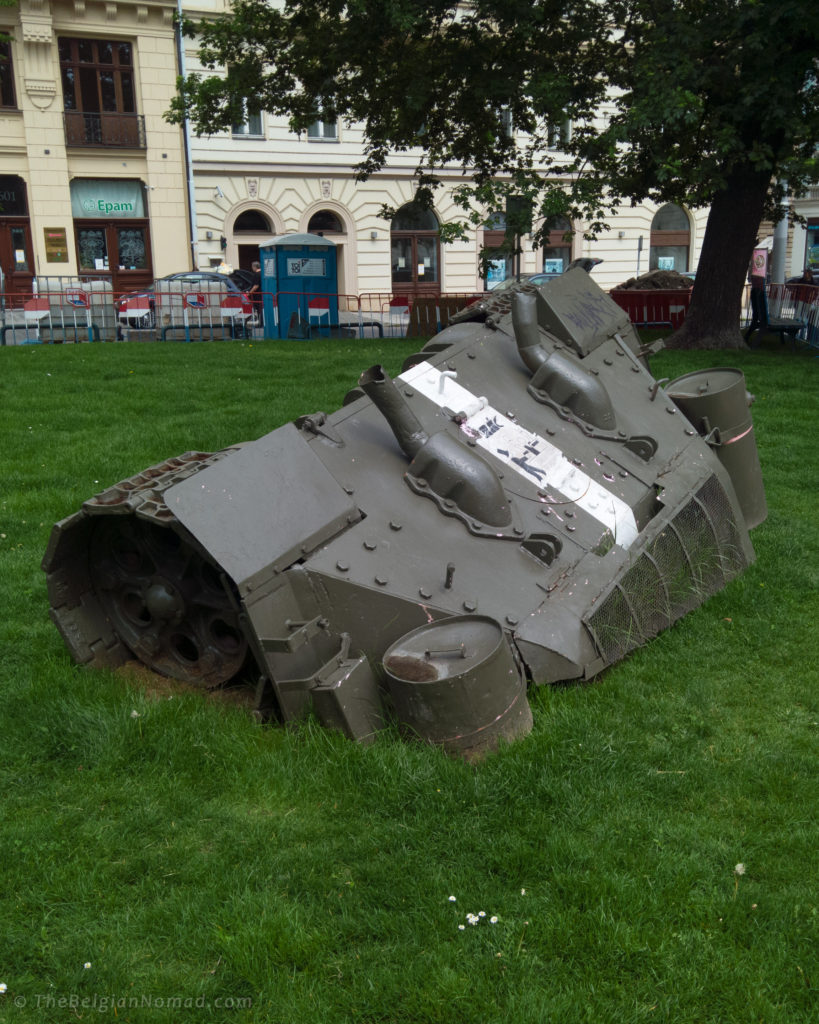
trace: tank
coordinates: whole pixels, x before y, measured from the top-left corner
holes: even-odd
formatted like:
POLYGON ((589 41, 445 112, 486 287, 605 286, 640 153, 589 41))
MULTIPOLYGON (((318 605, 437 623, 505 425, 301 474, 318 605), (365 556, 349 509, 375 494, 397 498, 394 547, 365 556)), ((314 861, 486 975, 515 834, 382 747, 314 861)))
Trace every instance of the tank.
POLYGON ((533 724, 526 693, 533 686, 591 679, 721 589, 754 559, 748 529, 764 518, 764 496, 742 373, 726 367, 663 387, 649 372, 648 354, 624 312, 580 269, 538 286, 525 285, 469 307, 406 363, 395 381, 378 365, 364 371, 337 412, 306 414, 256 440, 215 453, 191 452, 169 459, 101 492, 53 529, 43 563, 53 619, 76 662, 108 669, 136 659, 155 672, 208 689, 252 679, 258 718, 289 723, 309 716, 363 743, 396 722, 402 734, 474 759, 526 734, 533 724))

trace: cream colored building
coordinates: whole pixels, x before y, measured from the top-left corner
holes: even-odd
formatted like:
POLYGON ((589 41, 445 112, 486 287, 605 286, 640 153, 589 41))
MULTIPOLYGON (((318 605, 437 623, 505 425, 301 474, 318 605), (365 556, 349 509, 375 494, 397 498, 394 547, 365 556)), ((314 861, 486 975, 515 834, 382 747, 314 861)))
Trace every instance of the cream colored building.
MULTIPOLYGON (((248 268, 263 243, 282 233, 319 231, 338 245, 338 291, 349 295, 417 291, 473 294, 486 287, 479 271, 479 250, 502 240, 499 223, 474 231, 467 241, 441 245, 436 234, 438 223, 459 217, 450 190, 463 179, 454 172, 439 193, 434 216, 421 217, 411 208, 417 153, 399 155, 366 183, 356 182, 353 169, 364 149, 360 128, 318 122, 299 137, 281 119, 262 113, 220 135, 190 139, 191 186, 187 179, 183 130, 164 121, 179 69, 173 20, 174 0, 116 3, 91 0, 21 0, 19 7, 0 9, 0 27, 13 37, 0 68, 0 261, 6 290, 30 291, 34 277, 89 275, 108 281, 117 293, 144 287, 153 278, 199 266, 204 270, 224 263, 248 268), (393 223, 380 215, 384 204, 400 211, 393 223)), ((560 270, 573 258, 592 255, 605 261, 593 272, 601 286, 611 287, 659 262, 689 271, 696 268, 708 211, 663 210, 648 202, 634 208, 624 206, 605 234, 592 243, 582 238, 584 224, 576 222, 573 242, 562 242, 565 226, 556 225, 547 249, 534 250, 526 238, 520 271, 560 270)), ((227 10, 226 0, 197 0, 185 10, 192 16, 219 16, 227 10)), ((184 40, 184 71, 200 70, 195 41, 184 40)), ((499 277, 512 269, 500 263, 499 277)))
MULTIPOLYGON (((385 170, 363 183, 356 182, 353 169, 363 153, 363 135, 358 127, 317 122, 309 133, 293 134, 283 119, 260 113, 223 134, 191 139, 200 268, 222 264, 249 268, 261 244, 282 233, 319 231, 338 244, 338 292, 352 294, 423 290, 474 294, 486 286, 479 273, 479 252, 487 240, 484 228, 473 232, 468 241, 442 245, 433 244, 435 222, 413 225, 412 209, 402 211, 395 225, 379 215, 383 205, 399 210, 412 202, 417 152, 393 156, 385 170)), ((696 268, 708 211, 680 211, 672 219, 672 229, 652 224, 659 207, 646 202, 632 209, 627 204, 610 223, 610 230, 593 242, 583 240, 583 223, 572 224, 576 233, 570 246, 562 242, 563 229, 552 232, 550 252, 535 251, 525 238, 521 272, 533 272, 565 265, 579 256, 595 256, 605 261, 593 271, 596 281, 608 288, 649 269, 650 262, 673 260, 675 269, 688 272, 696 268)), ((460 217, 447 184, 439 193, 434 214, 443 222, 460 217)), ((185 7, 189 16, 219 15, 230 6, 223 0, 200 0, 185 7)), ((185 61, 188 72, 201 71, 195 41, 186 39, 185 61)), ((453 186, 464 180, 454 172, 449 178, 453 186)))
POLYGON ((181 130, 162 118, 176 84, 177 58, 173 21, 176 5, 168 0, 118 3, 89 0, 20 0, 19 7, 0 7, 0 28, 13 38, 0 49, 0 141, 0 260, 6 292, 32 291, 34 277, 85 275, 109 282, 116 292, 142 287, 155 277, 190 267, 191 245, 187 211, 184 150, 181 130))

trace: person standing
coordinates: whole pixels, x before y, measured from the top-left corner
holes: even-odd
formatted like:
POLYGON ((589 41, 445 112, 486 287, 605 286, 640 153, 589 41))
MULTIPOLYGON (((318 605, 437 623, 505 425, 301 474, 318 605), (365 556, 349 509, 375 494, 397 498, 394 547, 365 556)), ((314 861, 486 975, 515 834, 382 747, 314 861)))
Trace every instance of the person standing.
POLYGON ((253 306, 255 316, 257 323, 260 328, 264 326, 263 296, 262 289, 261 267, 259 261, 253 261, 251 265, 252 283, 248 291, 248 295, 253 306))

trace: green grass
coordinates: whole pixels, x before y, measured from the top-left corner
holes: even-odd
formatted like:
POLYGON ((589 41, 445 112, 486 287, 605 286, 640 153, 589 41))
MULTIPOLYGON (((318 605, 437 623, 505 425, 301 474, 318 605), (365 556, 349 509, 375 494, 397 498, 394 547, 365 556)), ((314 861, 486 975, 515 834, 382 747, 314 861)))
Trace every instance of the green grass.
POLYGON ((819 1019, 817 804, 819 637, 817 490, 817 359, 771 346, 747 353, 663 353, 652 361, 656 377, 673 377, 703 366, 738 365, 757 398, 753 413, 769 503, 769 519, 753 533, 757 562, 725 590, 590 685, 536 690, 533 734, 475 768, 386 734, 366 749, 310 724, 298 730, 258 727, 239 708, 185 693, 157 694, 120 675, 74 667, 50 621, 41 560, 53 522, 72 513, 93 493, 170 455, 252 439, 300 413, 335 409, 362 369, 379 360, 395 373, 413 343, 313 342, 46 346, 0 349, 0 795, 0 975, 0 1022, 92 1020, 401 1024, 604 1024, 636 1022, 808 1024, 819 1019), (487 917, 470 927, 464 915, 483 910, 487 917))

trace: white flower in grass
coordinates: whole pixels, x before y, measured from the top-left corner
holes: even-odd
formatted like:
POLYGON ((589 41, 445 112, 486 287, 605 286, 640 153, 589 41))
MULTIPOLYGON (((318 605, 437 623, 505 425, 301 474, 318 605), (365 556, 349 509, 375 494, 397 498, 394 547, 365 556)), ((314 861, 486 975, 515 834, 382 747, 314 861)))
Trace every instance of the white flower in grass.
POLYGON ((486 916, 485 912, 481 910, 480 912, 479 910, 478 916, 479 918, 483 918, 486 916))
POLYGON ((745 864, 740 862, 735 865, 734 871, 735 875, 740 876, 745 874, 745 864))
POLYGON ((489 919, 491 924, 495 924, 499 921, 497 916, 493 916, 489 919))
POLYGON ((5 994, 7 991, 7 985, 4 983, 0 983, 0 995, 5 994))
POLYGON ((522 896, 526 895, 526 889, 522 887, 520 892, 522 896))
POLYGON ((457 901, 456 897, 454 895, 450 895, 448 898, 448 901, 453 903, 457 901))
POLYGON ((92 965, 91 962, 85 962, 82 967, 86 970, 91 969, 92 965))
POLYGON ((461 924, 458 925, 459 930, 465 930, 465 925, 461 924))
POLYGON ((135 709, 131 711, 130 716, 133 720, 134 719, 141 717, 139 713, 135 709))

